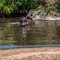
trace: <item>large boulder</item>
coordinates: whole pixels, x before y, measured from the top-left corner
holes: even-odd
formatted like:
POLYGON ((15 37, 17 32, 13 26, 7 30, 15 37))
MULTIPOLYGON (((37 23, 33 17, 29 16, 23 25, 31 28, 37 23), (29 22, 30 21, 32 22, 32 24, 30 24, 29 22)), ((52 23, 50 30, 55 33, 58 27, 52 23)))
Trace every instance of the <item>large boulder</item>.
POLYGON ((27 17, 34 18, 37 14, 34 10, 30 10, 28 14, 27 13, 27 17))
POLYGON ((36 20, 41 19, 45 17, 47 13, 45 12, 41 12, 37 13, 36 11, 32 10, 31 9, 27 15, 27 17, 29 17, 33 19, 34 20, 36 20))

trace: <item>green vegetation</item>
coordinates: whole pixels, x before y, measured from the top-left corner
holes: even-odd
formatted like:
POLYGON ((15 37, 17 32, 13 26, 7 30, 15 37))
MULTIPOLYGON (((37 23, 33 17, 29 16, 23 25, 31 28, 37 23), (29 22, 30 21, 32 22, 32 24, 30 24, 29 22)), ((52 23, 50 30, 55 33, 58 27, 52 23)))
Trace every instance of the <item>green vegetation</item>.
POLYGON ((1 0, 0 3, 0 12, 3 13, 8 14, 13 13, 14 10, 23 9, 34 9, 34 8, 36 5, 37 4, 29 0, 1 0))
MULTIPOLYGON (((35 7, 42 4, 43 6, 45 1, 46 0, 0 0, 0 11, 1 13, 9 15, 10 14, 15 12, 13 11, 16 11, 25 10, 23 9, 27 10, 37 8, 35 7)), ((54 9, 52 6, 53 5, 49 5, 45 3, 45 7, 46 5, 47 7, 46 9, 44 6, 38 11, 45 11, 47 8, 47 11, 52 10, 52 7, 54 11, 57 11, 58 6, 59 5, 55 3, 54 5, 54 9)), ((56 0, 54 0, 54 1, 55 1, 56 0)))
POLYGON ((0 3, 0 9, 1 13, 9 14, 13 12, 14 4, 11 0, 2 0, 0 3))

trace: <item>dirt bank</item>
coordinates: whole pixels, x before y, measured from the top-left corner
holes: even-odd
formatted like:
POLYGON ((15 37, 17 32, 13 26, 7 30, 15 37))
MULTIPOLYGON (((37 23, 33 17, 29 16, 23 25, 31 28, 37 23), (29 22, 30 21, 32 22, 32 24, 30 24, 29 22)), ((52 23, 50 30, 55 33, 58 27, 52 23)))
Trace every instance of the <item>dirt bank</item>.
POLYGON ((2 51, 1 49, 0 54, 0 60, 60 60, 60 47, 46 47, 42 48, 24 48, 16 49, 4 50, 2 51))

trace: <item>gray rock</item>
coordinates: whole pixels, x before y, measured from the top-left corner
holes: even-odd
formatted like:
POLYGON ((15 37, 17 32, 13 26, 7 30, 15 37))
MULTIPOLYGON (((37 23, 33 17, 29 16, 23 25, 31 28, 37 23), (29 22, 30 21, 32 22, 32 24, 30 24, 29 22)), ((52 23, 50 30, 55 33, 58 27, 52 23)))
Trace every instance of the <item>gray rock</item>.
POLYGON ((41 19, 41 18, 46 16, 47 13, 45 12, 40 12, 38 13, 33 10, 30 10, 28 14, 27 13, 27 17, 29 17, 33 19, 33 18, 37 19, 41 19))
POLYGON ((46 15, 48 13, 44 12, 40 12, 37 14, 41 16, 41 17, 46 15))

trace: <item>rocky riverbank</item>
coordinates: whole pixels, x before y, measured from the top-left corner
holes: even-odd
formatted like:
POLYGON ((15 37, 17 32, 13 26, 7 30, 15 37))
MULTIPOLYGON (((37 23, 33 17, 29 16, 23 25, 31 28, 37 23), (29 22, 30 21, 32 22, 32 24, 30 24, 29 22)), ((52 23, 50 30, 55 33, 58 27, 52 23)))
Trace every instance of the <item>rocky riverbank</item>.
POLYGON ((60 20, 60 13, 59 13, 52 11, 47 12, 45 11, 41 11, 39 10, 43 7, 41 5, 39 6, 34 10, 30 10, 26 17, 28 17, 32 19, 33 20, 60 20), (49 16, 48 14, 49 12, 49 16))
POLYGON ((0 50, 0 60, 60 60, 60 47, 43 47, 39 48, 24 48, 16 49, 4 50, 0 50))

